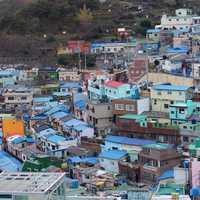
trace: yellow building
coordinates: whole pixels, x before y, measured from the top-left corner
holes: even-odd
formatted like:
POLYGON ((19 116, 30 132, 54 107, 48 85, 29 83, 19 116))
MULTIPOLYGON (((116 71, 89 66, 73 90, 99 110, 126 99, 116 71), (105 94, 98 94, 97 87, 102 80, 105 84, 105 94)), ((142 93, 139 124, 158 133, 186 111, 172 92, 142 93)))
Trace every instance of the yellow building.
POLYGON ((192 98, 193 90, 193 88, 188 86, 180 86, 169 84, 163 84, 159 85, 156 85, 152 87, 151 92, 151 103, 152 111, 165 112, 169 113, 169 106, 179 102, 185 102, 190 99, 192 98))
POLYGON ((14 119, 12 118, 4 118, 2 122, 2 129, 3 135, 3 139, 5 139, 12 136, 16 135, 23 136, 25 135, 25 129, 24 122, 21 120, 19 120, 15 118, 14 119))

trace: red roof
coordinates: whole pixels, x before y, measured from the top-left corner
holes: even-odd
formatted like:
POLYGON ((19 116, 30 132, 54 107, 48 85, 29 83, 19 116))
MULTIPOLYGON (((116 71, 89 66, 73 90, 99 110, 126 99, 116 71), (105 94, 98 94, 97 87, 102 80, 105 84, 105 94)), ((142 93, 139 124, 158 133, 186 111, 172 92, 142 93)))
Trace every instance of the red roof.
POLYGON ((113 88, 119 87, 123 85, 124 85, 124 83, 115 81, 108 81, 104 84, 109 87, 115 87, 113 88))

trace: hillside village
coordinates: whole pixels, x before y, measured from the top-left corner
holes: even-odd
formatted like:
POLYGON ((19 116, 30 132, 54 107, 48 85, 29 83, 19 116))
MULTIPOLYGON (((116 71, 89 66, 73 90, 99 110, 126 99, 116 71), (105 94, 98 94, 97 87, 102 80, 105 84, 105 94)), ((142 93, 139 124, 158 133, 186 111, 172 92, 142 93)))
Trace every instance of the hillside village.
MULTIPOLYGON (((168 13, 162 14, 161 18, 149 26, 150 15, 144 22, 145 37, 132 33, 129 28, 120 25, 115 30, 116 40, 105 39, 101 40, 71 39, 52 48, 40 48, 42 56, 33 57, 28 55, 14 57, 6 54, 0 57, 0 170, 0 199, 36 199, 61 200, 73 198, 78 199, 117 199, 140 200, 183 200, 200 199, 200 162, 199 158, 200 146, 200 24, 200 16, 191 9, 187 8, 179 8, 168 13), (59 62, 49 64, 45 54, 51 54, 59 57, 59 62)), ((43 39, 49 36, 43 34, 43 39)), ((4 51, 1 45, 0 52, 4 51)))

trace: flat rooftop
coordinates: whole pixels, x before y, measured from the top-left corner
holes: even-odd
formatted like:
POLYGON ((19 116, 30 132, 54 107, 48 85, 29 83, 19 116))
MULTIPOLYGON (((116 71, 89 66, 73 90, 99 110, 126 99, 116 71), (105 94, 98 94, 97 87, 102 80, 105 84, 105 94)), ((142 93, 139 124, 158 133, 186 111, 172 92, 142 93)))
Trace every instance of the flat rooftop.
POLYGON ((54 187, 58 186, 60 182, 61 182, 65 175, 65 173, 26 173, 20 172, 18 173, 1 173, 0 176, 0 194, 39 194, 43 195, 49 191, 53 187, 54 187))

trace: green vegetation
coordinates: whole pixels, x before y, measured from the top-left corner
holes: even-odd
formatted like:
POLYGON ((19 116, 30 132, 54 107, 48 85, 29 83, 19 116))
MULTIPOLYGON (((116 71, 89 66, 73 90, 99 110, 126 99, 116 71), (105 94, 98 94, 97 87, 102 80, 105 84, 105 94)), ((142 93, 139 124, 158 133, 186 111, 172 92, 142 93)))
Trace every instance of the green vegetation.
POLYGON ((57 159, 50 158, 49 156, 40 156, 42 157, 33 158, 32 160, 28 160, 24 162, 23 169, 22 169, 23 171, 40 172, 43 170, 46 170, 48 167, 53 166, 61 168, 62 164, 62 161, 57 159))

